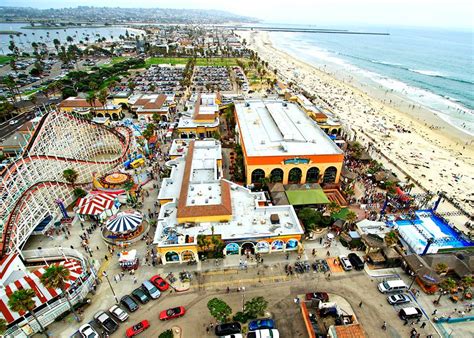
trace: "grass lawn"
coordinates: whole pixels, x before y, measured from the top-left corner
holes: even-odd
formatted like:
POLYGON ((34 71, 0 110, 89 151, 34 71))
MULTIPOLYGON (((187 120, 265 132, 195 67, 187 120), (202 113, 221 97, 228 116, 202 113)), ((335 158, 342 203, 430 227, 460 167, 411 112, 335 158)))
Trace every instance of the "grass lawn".
POLYGON ((8 56, 0 55, 0 65, 2 65, 8 63, 9 63, 12 58, 13 57, 8 56))
MULTIPOLYGON (((237 65, 237 58, 213 58, 209 59, 203 58, 196 58, 196 66, 233 66, 237 65)), ((190 58, 182 58, 176 57, 178 58, 168 57, 151 57, 146 60, 146 64, 147 66, 155 64, 170 64, 174 65, 179 64, 186 64, 190 58)), ((248 59, 240 59, 245 63, 248 59)))
POLYGON ((110 63, 113 64, 114 64, 125 61, 126 60, 130 58, 128 57, 121 56, 117 57, 114 57, 112 58, 110 63))

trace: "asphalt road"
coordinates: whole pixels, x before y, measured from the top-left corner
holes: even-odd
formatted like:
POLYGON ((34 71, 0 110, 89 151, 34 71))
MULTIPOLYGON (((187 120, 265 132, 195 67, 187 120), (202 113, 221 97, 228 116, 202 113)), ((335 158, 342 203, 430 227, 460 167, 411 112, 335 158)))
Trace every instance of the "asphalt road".
POLYGON ((9 136, 26 122, 34 118, 35 114, 32 112, 28 112, 20 115, 16 116, 12 119, 1 124, 0 125, 0 139, 3 139, 8 137, 9 136), (12 125, 10 125, 11 120, 12 121, 18 121, 12 125))

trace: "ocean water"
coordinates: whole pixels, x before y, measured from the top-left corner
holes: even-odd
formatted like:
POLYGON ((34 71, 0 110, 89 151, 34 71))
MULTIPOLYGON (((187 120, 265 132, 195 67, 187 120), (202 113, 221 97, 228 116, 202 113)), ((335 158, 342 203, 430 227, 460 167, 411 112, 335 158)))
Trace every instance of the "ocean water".
POLYGON ((298 33, 274 32, 269 33, 274 46, 318 67, 324 67, 329 70, 334 69, 366 79, 372 86, 381 87, 433 111, 444 120, 469 134, 474 135, 474 36, 472 31, 455 31, 428 29, 388 28, 347 28, 351 30, 390 33, 388 36, 298 33))
MULTIPOLYGON (((80 40, 84 41, 87 36, 90 41, 94 41, 99 37, 104 37, 108 40, 118 41, 120 35, 126 35, 127 28, 119 26, 113 26, 89 28, 71 28, 45 29, 32 29, 24 28, 30 25, 27 23, 0 23, 0 31, 14 31, 22 33, 18 36, 14 35, 13 38, 20 51, 31 52, 33 49, 31 45, 34 42, 39 42, 46 43, 48 47, 54 50, 53 40, 58 38, 63 45, 67 45, 67 36, 70 36, 74 38, 74 43, 78 43, 80 40)), ((10 39, 9 35, 0 35, 0 54, 7 54, 11 52, 8 48, 10 39)), ((143 32, 136 29, 128 28, 129 34, 140 34, 143 32)))

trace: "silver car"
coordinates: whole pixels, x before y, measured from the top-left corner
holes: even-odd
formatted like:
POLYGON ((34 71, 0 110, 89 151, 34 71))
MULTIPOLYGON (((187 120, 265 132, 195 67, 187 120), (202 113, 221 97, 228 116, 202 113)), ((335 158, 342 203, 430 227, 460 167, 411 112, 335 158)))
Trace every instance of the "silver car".
POLYGON ((96 330, 89 324, 83 324, 79 329, 80 334, 85 338, 100 338, 100 337, 96 330))
POLYGON ((345 256, 339 256, 339 259, 343 268, 345 271, 349 271, 353 269, 353 268, 352 264, 351 264, 349 259, 345 256))
POLYGON ((388 297, 387 298, 388 303, 392 305, 395 305, 409 303, 411 300, 408 295, 404 294, 395 294, 388 297))
POLYGON ((122 322, 126 321, 129 317, 128 313, 124 311, 121 307, 117 305, 113 305, 109 310, 110 313, 118 320, 122 322))

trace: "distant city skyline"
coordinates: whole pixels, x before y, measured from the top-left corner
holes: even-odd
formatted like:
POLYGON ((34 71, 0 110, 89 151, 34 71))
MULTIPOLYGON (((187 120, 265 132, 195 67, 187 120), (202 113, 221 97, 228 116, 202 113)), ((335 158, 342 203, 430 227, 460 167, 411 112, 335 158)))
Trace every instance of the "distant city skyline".
POLYGON ((191 0, 162 0, 158 1, 136 0, 132 2, 123 0, 104 0, 99 3, 94 0, 36 0, 32 1, 20 0, 4 0, 1 5, 6 6, 44 8, 58 8, 82 6, 107 7, 159 8, 212 9, 228 11, 240 15, 254 17, 267 22, 314 25, 362 25, 439 27, 439 28, 474 28, 474 2, 467 0, 456 0, 452 1, 440 0, 432 0, 428 2, 423 0, 387 0, 383 1, 375 0, 334 0, 330 1, 306 0, 296 0, 291 2, 284 0, 275 0, 270 3, 262 1, 241 0, 237 2, 232 1, 212 0, 201 1, 191 0))

